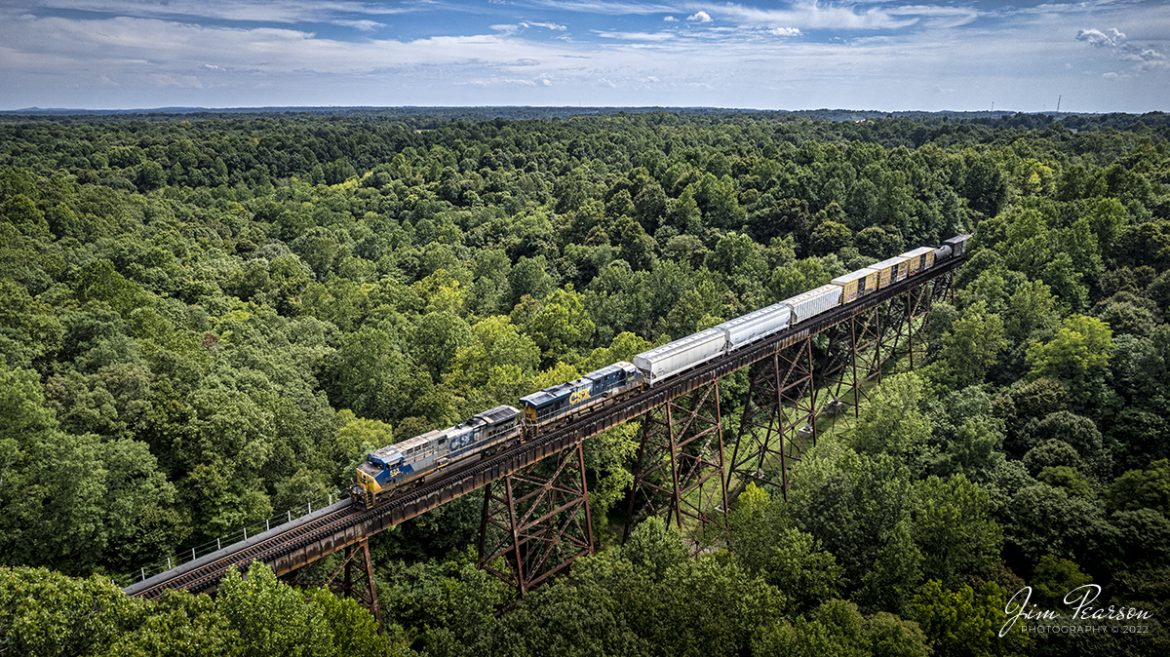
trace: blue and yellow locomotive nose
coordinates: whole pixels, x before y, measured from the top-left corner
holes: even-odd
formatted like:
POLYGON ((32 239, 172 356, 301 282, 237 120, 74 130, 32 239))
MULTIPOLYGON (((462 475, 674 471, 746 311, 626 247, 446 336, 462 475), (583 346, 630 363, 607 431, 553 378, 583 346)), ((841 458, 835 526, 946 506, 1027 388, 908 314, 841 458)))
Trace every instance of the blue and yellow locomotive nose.
POLYGON ((382 488, 378 482, 375 474, 372 474, 365 469, 368 464, 364 464, 355 469, 355 477, 351 492, 353 498, 361 500, 364 507, 368 509, 372 507, 375 501, 377 495, 382 488))
POLYGON ((381 491, 382 487, 377 481, 376 477, 364 471, 362 467, 358 467, 355 471, 355 487, 361 490, 371 493, 377 493, 381 491))

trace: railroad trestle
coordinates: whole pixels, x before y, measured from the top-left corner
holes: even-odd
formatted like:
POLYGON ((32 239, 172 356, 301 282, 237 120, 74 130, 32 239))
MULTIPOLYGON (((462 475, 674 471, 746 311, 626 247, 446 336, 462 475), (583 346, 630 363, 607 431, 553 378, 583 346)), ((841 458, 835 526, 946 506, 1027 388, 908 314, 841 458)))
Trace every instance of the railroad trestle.
POLYGON ((283 575, 342 552, 341 589, 361 594, 376 611, 368 538, 459 497, 484 489, 479 563, 524 594, 596 548, 582 441, 633 419, 642 422, 634 485, 627 500, 627 529, 650 513, 663 514, 673 525, 725 523, 734 497, 751 481, 788 495, 792 467, 816 441, 823 421, 851 414, 856 417, 872 383, 900 361, 914 367, 924 361, 926 344, 919 333, 933 302, 948 291, 952 272, 965 259, 957 257, 919 275, 822 314, 795 327, 694 368, 660 385, 634 390, 565 423, 502 448, 474 463, 446 468, 441 475, 407 487, 367 507, 345 501, 126 587, 130 595, 155 598, 165 589, 211 590, 227 570, 261 560, 283 575), (729 397, 721 381, 737 371, 746 370, 746 393, 729 397))

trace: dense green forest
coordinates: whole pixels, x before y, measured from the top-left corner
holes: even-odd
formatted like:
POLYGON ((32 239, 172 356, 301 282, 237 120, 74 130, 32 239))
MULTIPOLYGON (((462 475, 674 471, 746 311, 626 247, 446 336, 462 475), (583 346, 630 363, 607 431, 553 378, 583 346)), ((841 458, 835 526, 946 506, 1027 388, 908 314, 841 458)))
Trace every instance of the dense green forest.
POLYGON ((1164 117, 1008 117, 975 121, 896 117, 837 123, 803 116, 642 113, 488 121, 357 111, 353 113, 0 118, 0 618, 0 654, 27 655, 1059 655, 1170 655, 1170 346, 1170 131, 1164 117), (615 529, 638 442, 632 424, 586 442, 591 500, 603 549, 542 589, 511 604, 507 587, 473 565, 480 501, 467 498, 378 537, 374 549, 386 631, 362 608, 319 588, 292 589, 261 566, 226 580, 215 598, 172 593, 156 604, 127 598, 108 578, 343 488, 366 451, 467 416, 817 285, 873 261, 965 231, 976 235, 951 301, 937 303, 927 327, 932 358, 924 368, 885 379, 859 419, 819 443, 794 469, 788 499, 752 486, 733 506, 728 533, 695 558, 677 533, 652 518, 620 546, 615 529), (1153 613, 1145 634, 1040 635, 1017 626, 999 638, 1007 598, 1029 584, 1035 605, 1057 609, 1066 591, 1091 582, 1106 588, 1097 605, 1133 605, 1153 613))

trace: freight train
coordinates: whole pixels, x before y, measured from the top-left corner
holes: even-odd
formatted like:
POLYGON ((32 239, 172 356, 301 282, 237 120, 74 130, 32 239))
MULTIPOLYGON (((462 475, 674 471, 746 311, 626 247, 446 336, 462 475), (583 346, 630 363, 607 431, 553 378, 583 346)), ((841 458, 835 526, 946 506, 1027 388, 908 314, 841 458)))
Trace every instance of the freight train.
POLYGON ((520 398, 521 410, 505 404, 475 415, 460 424, 436 430, 375 450, 357 469, 351 493, 369 508, 379 495, 435 471, 455 461, 474 460, 492 453, 499 447, 565 421, 639 387, 659 385, 710 360, 745 347, 837 307, 844 305, 919 274, 950 258, 964 256, 970 235, 959 235, 946 240, 938 247, 920 247, 837 278, 822 286, 634 356, 633 362, 617 362, 572 381, 552 386, 520 398))

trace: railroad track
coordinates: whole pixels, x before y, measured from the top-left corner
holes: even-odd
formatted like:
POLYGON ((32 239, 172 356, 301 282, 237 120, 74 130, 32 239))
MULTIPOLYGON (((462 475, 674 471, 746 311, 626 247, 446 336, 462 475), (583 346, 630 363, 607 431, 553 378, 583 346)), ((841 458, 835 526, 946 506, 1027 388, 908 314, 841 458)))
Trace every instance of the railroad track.
POLYGON ((223 575, 233 566, 245 569, 253 561, 264 561, 264 557, 274 550, 282 550, 298 538, 312 535, 334 525, 352 514, 353 508, 347 499, 326 509, 321 514, 293 527, 281 526, 245 541, 243 547, 238 543, 206 556, 127 587, 124 591, 131 595, 147 598, 158 598, 166 589, 185 589, 193 591, 202 591, 213 587, 223 575), (342 504, 342 508, 334 508, 342 504))

